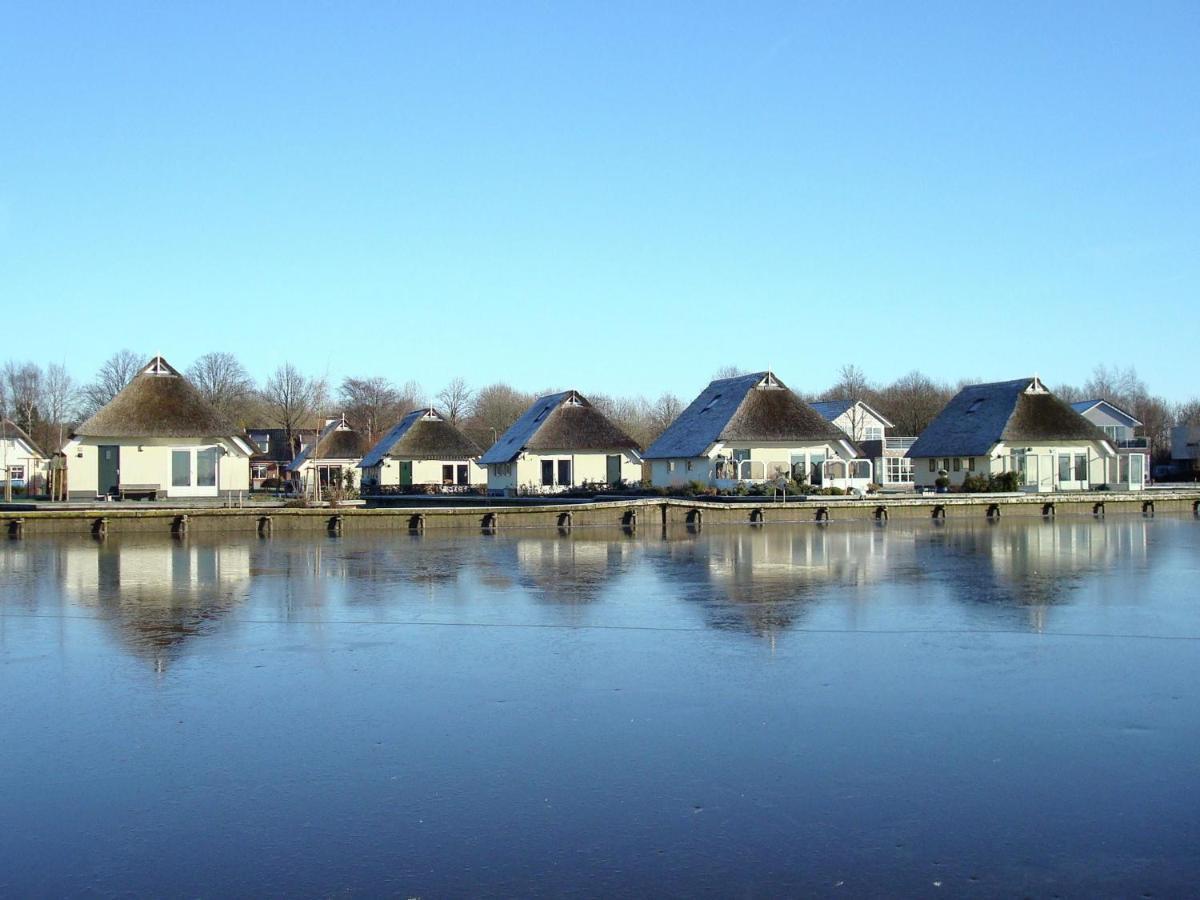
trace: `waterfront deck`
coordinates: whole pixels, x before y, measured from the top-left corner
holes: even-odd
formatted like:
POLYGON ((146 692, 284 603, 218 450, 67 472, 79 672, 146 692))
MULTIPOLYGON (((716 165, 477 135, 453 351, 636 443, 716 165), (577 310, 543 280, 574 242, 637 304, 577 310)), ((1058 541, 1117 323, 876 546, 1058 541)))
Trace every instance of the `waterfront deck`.
POLYGON ((102 504, 68 508, 31 505, 0 510, 0 528, 12 539, 38 534, 90 534, 99 538, 114 533, 160 533, 182 537, 191 532, 252 532, 266 537, 279 531, 341 534, 345 531, 388 529, 417 534, 436 529, 486 534, 508 529, 545 528, 604 528, 631 531, 648 528, 852 522, 885 522, 892 520, 998 519, 1011 516, 1027 517, 1133 515, 1164 513, 1200 513, 1200 488, 1146 492, 1088 492, 1029 494, 993 494, 877 495, 864 498, 817 497, 777 502, 766 498, 737 500, 662 498, 610 499, 535 504, 430 505, 376 508, 353 506, 299 508, 259 505, 238 508, 133 504, 102 504))

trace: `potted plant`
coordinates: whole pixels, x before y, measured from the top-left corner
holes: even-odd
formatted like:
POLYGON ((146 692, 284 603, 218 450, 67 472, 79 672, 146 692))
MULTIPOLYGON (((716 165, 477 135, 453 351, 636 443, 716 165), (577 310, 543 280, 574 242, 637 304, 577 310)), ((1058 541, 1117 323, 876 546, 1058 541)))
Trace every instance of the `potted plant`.
POLYGON ((935 481, 936 493, 947 493, 950 485, 949 473, 944 469, 939 469, 935 481))

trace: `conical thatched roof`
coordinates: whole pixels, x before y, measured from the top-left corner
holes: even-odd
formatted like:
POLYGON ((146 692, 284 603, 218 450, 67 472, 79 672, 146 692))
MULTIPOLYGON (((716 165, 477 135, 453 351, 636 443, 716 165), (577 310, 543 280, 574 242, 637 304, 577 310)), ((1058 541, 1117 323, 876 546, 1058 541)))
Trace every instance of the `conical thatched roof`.
POLYGON ((998 443, 1034 443, 1040 441, 1073 441, 1106 442, 1104 432, 1046 389, 1035 376, 1011 381, 973 385, 963 388, 927 427, 906 454, 912 458, 986 455, 998 443))
POLYGON ((101 438, 199 438, 237 435, 238 431, 175 369, 160 356, 156 356, 141 372, 106 405, 76 429, 75 434, 79 436, 101 438))
POLYGON ((823 441, 851 445, 847 436, 796 395, 769 371, 712 381, 646 452, 646 458, 686 458, 703 456, 713 444, 720 442, 800 442, 823 441))
POLYGON ((473 459, 480 456, 481 450, 473 441, 432 407, 411 411, 395 426, 366 454, 360 464, 364 468, 377 465, 386 457, 407 460, 448 460, 473 459))
POLYGON ((348 425, 343 417, 339 420, 334 420, 327 424, 320 434, 315 444, 305 447, 288 468, 292 470, 299 470, 308 460, 359 460, 362 454, 362 445, 361 436, 348 425))
POLYGON ((539 398, 496 442, 479 461, 483 465, 510 462, 524 450, 537 451, 611 452, 625 450, 641 451, 636 441, 608 419, 578 392, 572 390, 539 398))

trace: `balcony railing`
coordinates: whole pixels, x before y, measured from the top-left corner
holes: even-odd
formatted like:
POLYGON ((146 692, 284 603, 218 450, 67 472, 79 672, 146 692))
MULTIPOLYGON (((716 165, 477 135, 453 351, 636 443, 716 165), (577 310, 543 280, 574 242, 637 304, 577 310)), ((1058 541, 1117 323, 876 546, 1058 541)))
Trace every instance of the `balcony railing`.
POLYGON ((885 439, 885 449, 890 450, 908 450, 916 441, 917 437, 889 437, 885 439))
POLYGON ((1113 441, 1118 449, 1149 449, 1149 443, 1148 438, 1144 437, 1138 437, 1134 438, 1113 441))

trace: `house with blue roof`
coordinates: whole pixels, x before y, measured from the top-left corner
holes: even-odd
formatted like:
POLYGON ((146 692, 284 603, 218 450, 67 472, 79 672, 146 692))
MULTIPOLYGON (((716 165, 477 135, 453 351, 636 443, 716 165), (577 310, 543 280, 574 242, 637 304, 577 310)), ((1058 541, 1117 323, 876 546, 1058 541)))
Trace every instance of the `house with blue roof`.
POLYGON ((635 484, 642 479, 642 455, 638 443, 599 411, 580 392, 569 390, 540 397, 497 440, 479 460, 486 469, 489 494, 505 495, 558 493, 577 486, 635 484))
POLYGON ((423 407, 409 412, 366 453, 359 464, 363 474, 361 481, 364 492, 377 488, 401 491, 408 488, 441 492, 461 492, 486 482, 486 472, 478 462, 482 452, 476 443, 434 407, 423 407))
POLYGON ((871 482, 871 462, 863 458, 851 438, 795 394, 771 372, 766 371, 712 381, 647 450, 645 456, 650 464, 652 485, 664 487, 680 486, 695 482, 726 490, 742 483, 763 483, 788 479, 815 485, 866 488, 871 482))
POLYGON ((1109 483, 1109 465, 1118 455, 1106 433, 1048 390, 1036 376, 1002 382, 972 385, 962 389, 928 426, 908 451, 917 486, 933 486, 939 477, 945 476, 953 486, 961 483, 970 474, 989 476, 1011 471, 1019 473, 1022 489, 1032 491, 1082 490, 1109 483))

